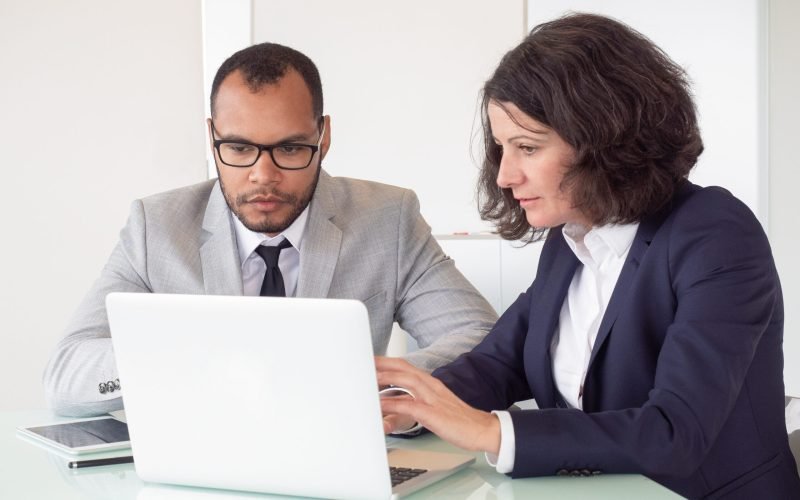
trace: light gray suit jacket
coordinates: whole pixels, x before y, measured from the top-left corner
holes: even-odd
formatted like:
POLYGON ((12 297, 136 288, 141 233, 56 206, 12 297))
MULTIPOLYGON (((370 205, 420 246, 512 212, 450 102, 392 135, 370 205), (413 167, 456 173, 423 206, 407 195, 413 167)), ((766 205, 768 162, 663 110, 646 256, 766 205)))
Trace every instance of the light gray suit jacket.
MULTIPOLYGON (((360 299, 368 309, 375 354, 385 353, 394 320, 415 338, 422 349, 406 356, 411 362, 429 371, 448 362, 478 343, 498 319, 490 305, 456 269, 452 260, 443 254, 420 213, 418 200, 412 191, 367 181, 332 177, 323 171, 313 198, 303 242, 296 296, 360 299)), ((58 413, 79 416, 103 413, 123 407, 119 392, 100 394, 99 384, 118 379, 105 308, 105 295, 114 291, 228 295, 242 295, 241 265, 231 215, 216 179, 132 202, 130 217, 107 264, 71 320, 46 369, 43 380, 49 405, 58 413)))

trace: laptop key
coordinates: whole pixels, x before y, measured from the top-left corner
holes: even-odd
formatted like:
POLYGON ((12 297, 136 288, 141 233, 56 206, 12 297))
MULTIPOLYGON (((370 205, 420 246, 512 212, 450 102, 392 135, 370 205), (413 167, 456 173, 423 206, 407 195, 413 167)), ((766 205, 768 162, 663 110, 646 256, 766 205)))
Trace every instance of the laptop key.
POLYGON ((416 469, 397 467, 390 467, 390 474, 391 478, 392 486, 395 486, 426 472, 426 469, 416 469))

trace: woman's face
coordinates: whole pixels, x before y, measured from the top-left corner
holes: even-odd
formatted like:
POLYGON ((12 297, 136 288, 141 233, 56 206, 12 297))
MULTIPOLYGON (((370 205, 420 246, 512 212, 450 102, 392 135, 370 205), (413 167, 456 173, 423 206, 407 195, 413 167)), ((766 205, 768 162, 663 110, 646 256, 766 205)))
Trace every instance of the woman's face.
POLYGON ((548 228, 571 222, 591 226, 584 216, 573 207, 569 194, 562 191, 560 187, 564 174, 574 155, 574 150, 553 130, 543 125, 521 111, 512 103, 490 101, 487 111, 494 140, 502 149, 502 157, 496 183, 502 188, 509 188, 524 210, 529 224, 537 228, 548 228))

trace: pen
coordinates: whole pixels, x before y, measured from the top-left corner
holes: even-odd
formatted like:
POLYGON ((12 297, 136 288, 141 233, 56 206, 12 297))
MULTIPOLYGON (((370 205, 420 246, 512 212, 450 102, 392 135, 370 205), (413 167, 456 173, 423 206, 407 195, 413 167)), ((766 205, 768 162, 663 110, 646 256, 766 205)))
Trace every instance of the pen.
POLYGON ((132 456, 122 456, 120 457, 75 461, 71 461, 67 464, 70 469, 99 466, 130 463, 134 461, 132 456))

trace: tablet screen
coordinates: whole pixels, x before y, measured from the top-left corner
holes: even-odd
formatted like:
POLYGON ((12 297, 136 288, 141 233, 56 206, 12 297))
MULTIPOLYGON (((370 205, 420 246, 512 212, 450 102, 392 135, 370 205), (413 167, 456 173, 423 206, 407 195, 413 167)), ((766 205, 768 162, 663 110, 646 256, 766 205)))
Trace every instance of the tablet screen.
POLYGON ((43 438, 54 441, 69 448, 78 448, 120 442, 130 441, 127 425, 121 421, 111 418, 97 419, 34 427, 27 427, 26 430, 43 438))

